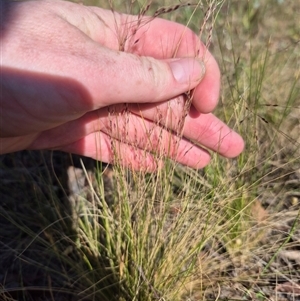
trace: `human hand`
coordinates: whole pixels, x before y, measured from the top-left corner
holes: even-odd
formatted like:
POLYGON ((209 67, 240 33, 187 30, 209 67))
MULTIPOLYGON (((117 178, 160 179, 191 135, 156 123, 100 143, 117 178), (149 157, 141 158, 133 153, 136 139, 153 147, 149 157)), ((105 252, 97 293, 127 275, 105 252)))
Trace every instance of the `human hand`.
POLYGON ((1 45, 2 49, 1 112, 0 153, 25 149, 57 149, 90 157, 106 162, 113 162, 117 156, 122 164, 137 169, 154 170, 157 166, 157 159, 154 153, 160 153, 177 161, 195 168, 200 168, 209 163, 210 155, 200 145, 217 152, 226 157, 234 157, 243 150, 243 139, 212 114, 201 114, 210 112, 217 105, 220 81, 219 69, 215 60, 199 40, 196 35, 182 25, 160 19, 150 20, 146 17, 139 21, 136 16, 122 15, 93 7, 89 7, 61 1, 33 1, 31 2, 1 2, 1 45), (184 119, 183 113, 186 102, 183 96, 178 96, 193 88, 193 106, 184 119), (201 62, 192 58, 198 56, 205 64, 205 75, 201 62), (172 72, 172 68, 177 71, 177 81, 172 72), (182 60, 172 59, 175 55, 182 60), (177 138, 182 134, 183 139, 177 138))

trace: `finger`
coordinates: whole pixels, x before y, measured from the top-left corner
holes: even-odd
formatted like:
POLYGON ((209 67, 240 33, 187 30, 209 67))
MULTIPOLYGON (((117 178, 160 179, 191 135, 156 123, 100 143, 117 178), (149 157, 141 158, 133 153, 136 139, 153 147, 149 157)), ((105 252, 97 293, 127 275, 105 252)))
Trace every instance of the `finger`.
POLYGON ((159 144, 157 137, 162 134, 156 124, 160 124, 191 141, 217 152, 226 157, 234 157, 240 154, 245 146, 242 138, 225 124, 212 114, 206 114, 196 115, 187 107, 183 97, 178 97, 170 101, 154 106, 149 104, 139 105, 122 105, 114 106, 114 111, 108 112, 107 108, 91 112, 76 120, 65 124, 54 129, 42 133, 31 146, 32 149, 39 149, 52 148, 60 145, 64 145, 80 139, 93 132, 103 130, 121 140, 125 137, 127 143, 135 144, 139 147, 143 147, 149 150, 155 148, 159 144), (129 109, 143 118, 134 116, 127 117, 121 113, 129 109), (139 130, 139 136, 135 131, 139 130), (109 114, 116 115, 108 117, 109 114), (148 120, 154 120, 150 123, 148 120))
POLYGON ((84 139, 92 133, 102 132, 109 136, 112 141, 118 141, 122 144, 131 145, 135 149, 143 150, 153 154, 157 158, 168 157, 182 164, 190 166, 194 168, 202 168, 208 164, 210 160, 210 156, 208 152, 190 142, 183 139, 171 132, 162 128, 156 124, 144 119, 130 113, 122 113, 122 106, 120 105, 108 116, 104 109, 97 112, 89 113, 85 116, 75 121, 70 122, 65 125, 43 133, 35 142, 30 149, 38 149, 49 148, 62 149, 62 146, 72 144, 76 141, 84 139))
MULTIPOLYGON (((93 59, 82 60, 80 57, 74 64, 76 64, 78 79, 87 89, 91 97, 91 107, 87 107, 87 110, 92 110, 118 103, 152 103, 166 100, 174 97, 196 87, 204 76, 205 70, 203 63, 200 61, 192 58, 172 59, 165 61, 160 61, 150 57, 140 57, 132 54, 121 52, 116 52, 102 48, 97 45, 93 49, 97 48, 97 54, 88 52, 86 54, 86 58, 93 57, 93 59), (88 76, 85 75, 88 69, 88 76), (98 62, 95 65, 94 61, 98 62)), ((69 73, 72 70, 65 70, 69 73)), ((75 66, 70 67, 75 68, 75 66)))
POLYGON ((94 40, 100 44, 115 50, 122 50, 142 56, 148 56, 160 59, 167 59, 177 57, 199 57, 205 64, 206 73, 194 92, 194 105, 199 112, 207 113, 213 110, 217 104, 219 96, 220 84, 220 73, 218 65, 216 61, 197 35, 184 25, 158 18, 145 17, 126 15, 104 10, 100 8, 94 7, 89 9, 94 12, 83 25, 81 19, 79 20, 72 16, 69 21, 82 30, 94 40))
POLYGON ((195 114, 186 106, 186 102, 182 95, 166 103, 162 103, 157 106, 147 104, 137 105, 135 104, 129 105, 129 109, 147 119, 152 120, 176 132, 181 132, 184 138, 191 140, 209 149, 217 152, 223 156, 228 158, 235 157, 241 153, 244 147, 243 138, 212 114, 201 114, 195 117, 195 114))
POLYGON ((212 111, 217 104, 219 96, 220 84, 220 71, 217 62, 195 33, 185 26, 165 20, 157 18, 150 21, 148 17, 144 20, 140 20, 139 22, 130 21, 131 27, 133 27, 130 32, 134 32, 136 30, 133 26, 139 26, 139 27, 135 34, 131 36, 127 39, 127 51, 139 54, 140 55, 154 57, 160 59, 174 57, 198 57, 204 62, 206 71, 204 77, 194 91, 194 107, 200 112, 207 113, 212 111))
MULTIPOLYGON (((180 135, 161 127, 159 124, 153 122, 135 115, 127 111, 123 112, 121 110, 117 110, 114 115, 107 116, 101 120, 102 124, 101 130, 113 138, 117 140, 134 146, 138 148, 146 150, 152 153, 155 153, 156 157, 168 157, 180 163, 196 168, 202 168, 208 164, 210 160, 210 156, 208 152, 200 147, 195 145, 189 141, 182 139, 180 135)), ((165 117, 168 118, 167 114, 165 117)))
MULTIPOLYGON (((93 158, 103 162, 117 164, 137 170, 153 171, 162 166, 164 157, 146 151, 136 147, 111 138, 110 136, 102 132, 95 132, 69 145, 63 146, 60 150, 93 158)), ((179 153, 181 148, 185 149, 185 152, 177 155, 174 159, 179 163, 197 169, 202 168, 208 164, 210 160, 208 153, 204 161, 204 156, 201 158, 187 155, 189 148, 195 148, 194 146, 190 145, 188 149, 186 145, 179 145, 179 153)))
POLYGON ((148 152, 122 142, 113 139, 103 132, 94 132, 77 141, 65 146, 61 147, 60 150, 92 158, 106 163, 117 164, 134 170, 138 170, 152 172, 160 168, 162 164, 160 160, 148 152))

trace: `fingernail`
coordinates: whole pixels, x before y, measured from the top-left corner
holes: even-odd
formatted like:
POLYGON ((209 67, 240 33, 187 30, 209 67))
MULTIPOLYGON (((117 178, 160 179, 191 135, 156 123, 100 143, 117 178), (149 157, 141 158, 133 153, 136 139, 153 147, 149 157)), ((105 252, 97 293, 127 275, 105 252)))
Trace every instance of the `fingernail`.
POLYGON ((205 73, 205 67, 204 62, 196 58, 183 58, 179 59, 176 59, 169 62, 174 78, 180 83, 187 83, 200 81, 203 77, 205 73))

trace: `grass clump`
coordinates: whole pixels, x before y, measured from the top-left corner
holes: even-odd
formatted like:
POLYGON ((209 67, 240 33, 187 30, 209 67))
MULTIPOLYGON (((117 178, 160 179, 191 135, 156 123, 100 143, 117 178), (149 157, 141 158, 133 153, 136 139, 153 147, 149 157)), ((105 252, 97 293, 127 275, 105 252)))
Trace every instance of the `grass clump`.
MULTIPOLYGON (((199 33, 218 59, 223 76, 221 101, 216 114, 245 137, 246 145, 244 153, 236 159, 226 160, 214 154, 211 164, 199 172, 168 161, 162 169, 152 174, 128 171, 117 164, 112 167, 87 161, 67 164, 66 155, 59 154, 23 152, 16 155, 1 157, 1 169, 7 179, 1 190, 1 263, 2 267, 0 295, 3 300, 135 300, 139 301, 156 300, 298 300, 300 294, 299 207, 300 160, 299 155, 299 35, 296 16, 297 4, 293 1, 276 1, 267 0, 242 2, 235 0, 222 1, 203 1, 190 4, 172 1, 143 3, 139 1, 106 3, 107 7, 151 16, 158 15, 186 24, 199 33)), ((85 1, 84 4, 105 4, 85 1)))

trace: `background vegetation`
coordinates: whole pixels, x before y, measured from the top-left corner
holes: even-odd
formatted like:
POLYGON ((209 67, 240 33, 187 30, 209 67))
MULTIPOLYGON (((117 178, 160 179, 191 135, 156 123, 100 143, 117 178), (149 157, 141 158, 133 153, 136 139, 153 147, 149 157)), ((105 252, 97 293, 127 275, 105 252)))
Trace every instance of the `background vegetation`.
MULTIPOLYGON (((204 1, 179 8, 161 16, 187 25, 197 32, 203 29, 202 40, 208 42, 211 51, 219 62, 222 74, 222 94, 216 114, 233 127, 246 139, 246 150, 236 159, 227 160, 214 155, 211 164, 203 170, 197 171, 169 162, 156 174, 133 173, 118 166, 107 166, 86 159, 59 153, 43 152, 21 152, 0 157, 1 186, 0 197, 0 300, 135 300, 139 301, 156 300, 300 300, 300 181, 299 122, 300 110, 299 61, 299 6, 296 1, 255 0, 251 1, 226 0, 222 1, 204 1), (206 20, 209 10, 213 13, 206 20)), ((84 4, 110 7, 130 13, 138 13, 149 3, 140 1, 116 1, 110 2, 85 0, 84 4)), ((152 16, 162 7, 171 8, 183 1, 152 1, 146 14, 152 16)))

